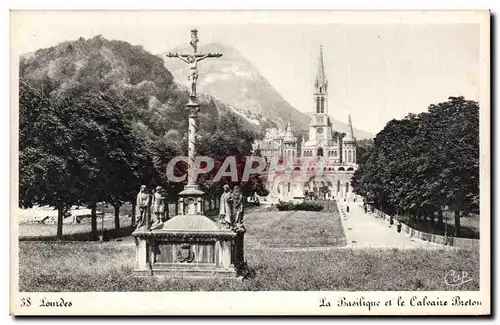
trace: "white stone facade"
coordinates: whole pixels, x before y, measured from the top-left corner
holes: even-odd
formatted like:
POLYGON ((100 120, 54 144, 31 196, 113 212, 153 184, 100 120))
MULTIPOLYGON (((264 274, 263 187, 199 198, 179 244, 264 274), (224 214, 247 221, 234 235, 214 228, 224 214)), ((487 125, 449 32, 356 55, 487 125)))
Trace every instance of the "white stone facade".
POLYGON ((272 175, 265 174, 272 197, 280 199, 291 199, 295 197, 303 197, 306 191, 315 193, 318 198, 344 198, 352 195, 351 179, 353 172, 357 169, 356 156, 356 144, 350 114, 348 118, 348 130, 347 134, 339 132, 333 129, 330 119, 328 103, 328 81, 324 71, 323 52, 321 47, 318 62, 318 72, 314 83, 313 104, 313 112, 309 127, 308 139, 298 143, 289 122, 285 130, 267 129, 264 139, 255 141, 253 145, 254 153, 258 152, 269 162, 277 159, 282 166, 272 175))

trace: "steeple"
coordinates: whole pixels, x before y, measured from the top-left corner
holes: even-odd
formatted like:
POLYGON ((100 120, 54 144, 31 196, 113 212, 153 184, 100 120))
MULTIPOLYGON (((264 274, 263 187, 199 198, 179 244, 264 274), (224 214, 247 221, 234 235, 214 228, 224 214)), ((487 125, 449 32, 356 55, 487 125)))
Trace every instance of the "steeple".
POLYGON ((316 92, 320 94, 326 94, 327 92, 327 86, 328 82, 326 78, 324 68, 323 51, 322 44, 320 47, 320 51, 318 59, 318 64, 317 73, 315 81, 315 84, 316 92))
MULTIPOLYGON (((314 83, 314 95, 313 93, 314 110, 316 114, 324 114, 328 115, 328 106, 327 102, 328 98, 328 93, 327 89, 328 83, 325 73, 324 68, 323 53, 323 49, 320 45, 320 51, 318 59, 318 68, 316 77, 314 83)), ((319 124, 324 124, 324 116, 319 118, 319 120, 312 120, 312 123, 319 124)))
POLYGON ((352 124, 351 117, 350 113, 349 112, 348 119, 348 127, 346 137, 345 136, 344 141, 354 141, 354 136, 352 124))
POLYGON ((323 47, 321 44, 319 48, 318 64, 318 68, 314 85, 316 88, 317 93, 322 94, 326 94, 326 88, 328 85, 328 80, 326 80, 325 69, 325 65, 323 61, 323 47))

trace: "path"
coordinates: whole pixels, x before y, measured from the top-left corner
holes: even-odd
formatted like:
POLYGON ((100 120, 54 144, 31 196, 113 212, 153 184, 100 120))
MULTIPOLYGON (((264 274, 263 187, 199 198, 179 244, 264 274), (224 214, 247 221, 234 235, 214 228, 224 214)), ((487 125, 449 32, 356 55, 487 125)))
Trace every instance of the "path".
POLYGON ((338 202, 342 223, 347 240, 347 248, 403 248, 407 249, 416 248, 426 248, 431 249, 448 248, 450 247, 424 241, 414 238, 403 232, 397 233, 396 222, 391 226, 388 221, 378 218, 372 213, 365 213, 362 206, 359 205, 359 202, 338 202), (350 209, 349 213, 345 211, 346 204, 350 209))

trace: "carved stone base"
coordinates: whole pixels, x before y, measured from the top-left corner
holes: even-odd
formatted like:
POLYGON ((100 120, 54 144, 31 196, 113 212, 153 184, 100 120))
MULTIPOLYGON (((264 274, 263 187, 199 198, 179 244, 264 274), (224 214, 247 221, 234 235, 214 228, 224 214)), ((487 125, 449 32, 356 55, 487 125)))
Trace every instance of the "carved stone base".
POLYGON ((161 229, 149 230, 136 230, 133 234, 136 240, 136 260, 134 272, 139 275, 197 277, 226 277, 236 278, 238 265, 244 261, 243 248, 243 233, 237 233, 228 229, 222 229, 219 224, 202 215, 178 215, 166 222, 161 229))

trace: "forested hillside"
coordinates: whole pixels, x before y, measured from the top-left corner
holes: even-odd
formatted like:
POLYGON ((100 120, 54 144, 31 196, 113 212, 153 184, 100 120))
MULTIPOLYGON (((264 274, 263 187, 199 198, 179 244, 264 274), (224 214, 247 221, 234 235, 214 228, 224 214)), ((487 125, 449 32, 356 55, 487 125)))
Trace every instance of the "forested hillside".
MULTIPOLYGON (((96 202, 105 201, 119 207, 121 203, 132 200, 140 185, 145 183, 149 188, 160 184, 167 188, 171 199, 175 199, 183 184, 168 182, 165 175, 166 165, 173 157, 187 154, 187 113, 184 107, 188 99, 187 91, 175 83, 171 73, 165 68, 163 59, 149 53, 139 46, 134 46, 122 41, 107 40, 99 36, 88 40, 82 39, 63 43, 25 55, 20 60, 20 204, 26 207, 35 204, 47 204, 60 208, 61 212, 73 204, 83 204, 95 208, 96 202)), ((221 159, 230 154, 240 157, 239 163, 244 165, 244 157, 251 154, 251 144, 256 135, 256 130, 246 121, 234 113, 223 103, 207 95, 201 95, 200 100, 198 154, 221 159)), ((224 178, 217 184, 210 182, 210 174, 203 185, 205 191, 212 195, 218 194, 222 183, 230 181, 224 178)), ((255 184, 251 182, 242 185, 245 192, 255 190, 255 184)))

